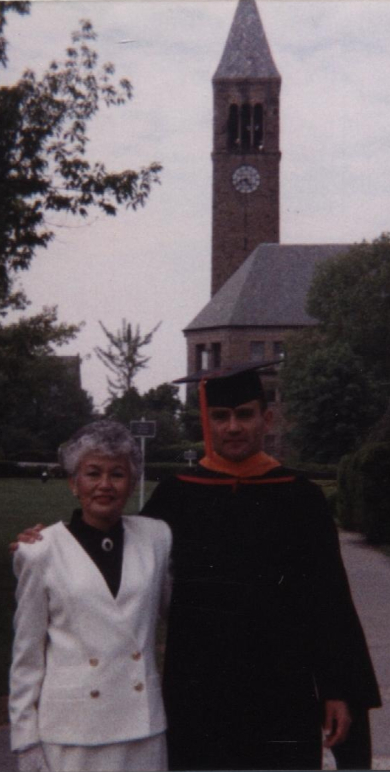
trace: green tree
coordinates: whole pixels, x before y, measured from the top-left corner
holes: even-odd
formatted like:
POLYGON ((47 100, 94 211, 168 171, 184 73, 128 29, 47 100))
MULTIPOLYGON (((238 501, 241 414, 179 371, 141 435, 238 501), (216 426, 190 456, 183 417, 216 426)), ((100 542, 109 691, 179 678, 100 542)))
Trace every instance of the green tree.
POLYGON ((307 311, 318 320, 318 326, 290 336, 286 346, 286 359, 282 369, 281 380, 288 416, 292 422, 291 437, 303 458, 320 461, 336 461, 344 454, 354 450, 363 440, 372 426, 379 420, 387 405, 390 379, 390 235, 384 234, 370 244, 354 245, 347 253, 328 260, 317 267, 307 300, 307 311))
POLYGON ((338 461, 341 456, 351 451, 365 435, 383 407, 383 402, 379 399, 373 379, 365 372, 361 361, 353 352, 348 343, 339 342, 329 346, 318 331, 309 331, 293 337, 287 347, 287 357, 281 372, 283 398, 287 403, 288 416, 292 419, 290 438, 294 445, 299 448, 302 459, 322 463, 338 461))
POLYGON ((53 457, 59 444, 81 425, 92 419, 93 413, 92 400, 81 387, 77 379, 68 372, 65 361, 60 357, 54 355, 56 348, 75 338, 81 326, 58 323, 56 308, 46 308, 37 315, 0 328, 0 446, 5 457, 25 456, 31 457, 32 452, 46 458, 53 457))
POLYGON ((118 420, 129 426, 131 421, 144 419, 156 421, 156 437, 148 439, 147 446, 147 460, 165 460, 179 454, 179 460, 182 460, 182 452, 180 445, 183 439, 183 434, 181 422, 181 416, 182 404, 178 396, 179 388, 169 383, 163 383, 141 395, 133 385, 120 396, 114 396, 106 406, 105 415, 110 418, 118 420))
POLYGON ((355 245, 346 253, 318 265, 308 294, 307 303, 308 313, 318 320, 320 329, 326 336, 327 341, 331 343, 341 340, 346 341, 357 355, 361 357, 364 367, 377 375, 380 380, 389 380, 390 372, 390 234, 383 234, 371 243, 365 242, 355 245))
MULTIPOLYGON (((153 184, 159 181, 160 164, 154 163, 139 170, 111 171, 102 162, 92 163, 88 160, 88 127, 101 107, 121 106, 132 97, 132 86, 126 78, 115 82, 113 64, 100 65, 93 45, 96 35, 89 21, 82 21, 79 28, 73 35, 62 62, 53 61, 40 79, 29 69, 16 84, 0 87, 0 296, 0 317, 5 318, 10 309, 24 310, 29 303, 22 290, 13 288, 19 272, 28 269, 37 250, 48 246, 55 235, 46 217, 54 212, 61 212, 85 218, 94 210, 113 216, 120 207, 136 207, 144 205, 153 184)), ((92 413, 91 399, 71 381, 66 385, 66 375, 53 357, 55 348, 76 335, 79 327, 75 325, 58 325, 55 309, 45 309, 39 314, 16 323, 0 325, 0 394, 2 401, 0 422, 9 441, 12 434, 19 448, 23 438, 42 447, 56 443, 54 424, 59 428, 61 415, 68 413, 68 433, 73 414, 84 422, 92 413), (43 427, 44 419, 51 412, 51 426, 43 427)), ((29 13, 30 2, 1 2, 0 7, 0 64, 7 65, 7 42, 4 32, 8 12, 29 13)), ((139 369, 145 363, 135 362, 139 369)))
POLYGON ((174 460, 182 460, 182 452, 179 448, 183 438, 180 421, 182 404, 179 398, 179 387, 169 383, 164 383, 147 391, 142 397, 142 415, 147 419, 156 421, 156 437, 147 442, 148 460, 165 460, 167 456, 171 457, 173 451, 174 460), (178 454, 179 459, 175 459, 178 454))
POLYGON ((197 389, 192 388, 188 393, 186 401, 181 414, 181 420, 186 438, 193 443, 198 443, 203 441, 203 435, 199 405, 199 398, 197 389))
MULTIPOLYGON (((97 37, 89 21, 82 21, 79 30, 73 33, 71 45, 63 62, 52 62, 42 77, 38 79, 32 70, 27 70, 15 85, 0 88, 0 112, 2 117, 0 132, 0 297, 4 305, 12 290, 12 284, 17 272, 28 268, 37 249, 46 247, 55 236, 46 219, 49 212, 65 212, 85 218, 96 207, 108 215, 115 215, 119 206, 136 208, 145 203, 153 183, 159 180, 160 164, 154 163, 139 170, 109 171, 102 162, 90 163, 87 158, 88 132, 89 124, 102 105, 111 106, 122 105, 132 97, 132 86, 126 78, 114 83, 114 68, 112 64, 98 65, 98 55, 90 45, 97 37)), ((5 12, 21 5, 26 13, 29 8, 23 3, 2 3, 2 27, 5 12)), ((6 59, 5 44, 3 39, 3 64, 6 59)))
POLYGON ((151 358, 141 354, 141 349, 149 344, 161 323, 157 324, 149 333, 142 335, 138 324, 133 333, 132 324, 123 319, 121 328, 114 333, 109 331, 101 321, 98 321, 108 341, 108 348, 95 347, 95 352, 100 360, 114 377, 114 379, 107 377, 109 393, 111 397, 123 397, 133 385, 133 381, 137 373, 146 366, 151 358))
POLYGON ((158 413, 165 412, 176 418, 180 415, 182 404, 179 397, 179 388, 171 383, 163 383, 156 387, 150 389, 142 396, 143 408, 149 413, 158 413))
POLYGON ((119 421, 128 426, 132 420, 139 420, 143 414, 143 405, 142 398, 135 386, 130 386, 125 393, 120 396, 113 396, 109 401, 105 409, 105 416, 110 419, 119 421))
POLYGON ((16 384, 16 399, 14 394, 12 402, 15 411, 10 424, 10 415, 4 415, 3 407, 0 412, 0 431, 3 454, 6 458, 16 457, 23 460, 32 460, 37 457, 46 460, 56 460, 57 450, 60 444, 69 438, 71 434, 83 425, 93 420, 94 414, 92 398, 87 394, 68 369, 67 364, 62 357, 54 356, 53 357, 38 359, 30 363, 30 367, 25 369, 26 382, 16 384))

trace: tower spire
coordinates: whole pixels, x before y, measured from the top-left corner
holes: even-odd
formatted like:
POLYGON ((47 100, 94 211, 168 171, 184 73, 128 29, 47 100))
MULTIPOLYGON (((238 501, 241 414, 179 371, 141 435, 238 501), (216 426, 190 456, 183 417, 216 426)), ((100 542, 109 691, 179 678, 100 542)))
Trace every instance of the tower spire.
POLYGON ((280 76, 273 59, 258 11, 255 0, 239 0, 224 50, 213 80, 260 78, 274 78, 280 80, 280 76))
POLYGON ((221 60, 213 79, 214 109, 213 154, 212 295, 216 292, 239 267, 259 243, 274 243, 279 241, 279 167, 281 155, 279 145, 279 108, 281 79, 272 57, 255 0, 239 0, 221 60))

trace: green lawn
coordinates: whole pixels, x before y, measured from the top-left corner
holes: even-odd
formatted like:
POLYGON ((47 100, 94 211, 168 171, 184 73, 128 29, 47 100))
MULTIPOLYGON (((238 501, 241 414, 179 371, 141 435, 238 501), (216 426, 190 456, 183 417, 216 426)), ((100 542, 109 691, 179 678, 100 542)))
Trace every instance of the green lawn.
MULTIPOLYGON (((12 561, 8 551, 8 546, 22 530, 39 522, 48 525, 62 519, 68 521, 76 502, 69 489, 65 480, 50 480, 44 484, 38 479, 23 479, 0 479, 0 516, 1 520, 0 543, 0 585, 2 612, 2 623, 0 629, 0 696, 8 692, 8 672, 10 661, 12 634, 12 619, 14 611, 14 599, 15 582, 12 571, 12 561)), ((139 495, 136 491, 126 507, 126 515, 138 511, 139 495)), ((156 483, 145 483, 145 499, 149 497, 156 483)))

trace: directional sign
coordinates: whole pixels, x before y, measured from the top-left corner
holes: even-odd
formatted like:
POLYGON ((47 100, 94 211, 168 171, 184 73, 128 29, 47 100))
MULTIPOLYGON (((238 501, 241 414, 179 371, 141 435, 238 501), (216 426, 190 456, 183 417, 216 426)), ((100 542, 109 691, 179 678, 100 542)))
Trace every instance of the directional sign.
POLYGON ((143 418, 141 421, 130 421, 130 429, 134 437, 140 438, 141 451, 142 455, 142 473, 140 479, 140 486, 139 503, 140 511, 142 510, 144 502, 145 465, 145 455, 146 439, 156 437, 156 421, 148 421, 143 418))
POLYGON ((194 450, 186 450, 188 451, 184 451, 183 455, 185 460, 192 461, 197 459, 197 452, 194 450))
POLYGON ((197 458, 197 453, 194 449, 190 449, 186 451, 184 451, 183 455, 185 460, 188 461, 189 466, 192 466, 192 462, 196 460, 197 458))
POLYGON ((130 427, 131 433, 136 437, 147 437, 151 438, 156 436, 156 421, 130 421, 130 427))

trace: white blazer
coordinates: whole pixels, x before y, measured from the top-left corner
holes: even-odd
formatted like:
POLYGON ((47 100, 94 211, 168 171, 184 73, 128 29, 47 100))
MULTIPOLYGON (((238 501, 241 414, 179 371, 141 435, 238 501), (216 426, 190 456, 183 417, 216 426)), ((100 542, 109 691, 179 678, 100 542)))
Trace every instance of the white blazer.
POLYGON ((11 744, 14 751, 41 741, 63 744, 97 745, 147 737, 165 730, 166 721, 155 657, 155 633, 158 616, 167 609, 170 594, 169 559, 172 532, 164 522, 138 516, 124 517, 124 543, 121 585, 117 597, 113 597, 100 570, 62 522, 45 529, 42 540, 31 545, 20 544, 14 558, 14 569, 18 580, 17 595, 18 605, 15 617, 15 634, 10 689, 11 744))

